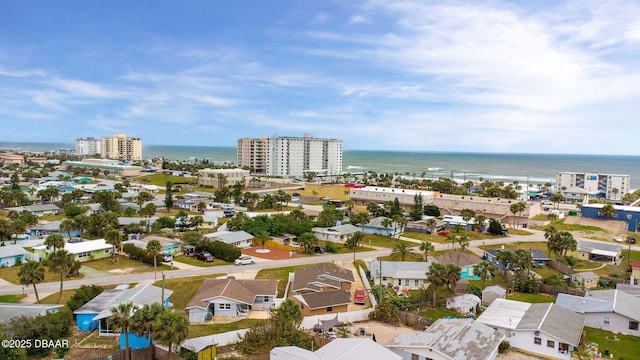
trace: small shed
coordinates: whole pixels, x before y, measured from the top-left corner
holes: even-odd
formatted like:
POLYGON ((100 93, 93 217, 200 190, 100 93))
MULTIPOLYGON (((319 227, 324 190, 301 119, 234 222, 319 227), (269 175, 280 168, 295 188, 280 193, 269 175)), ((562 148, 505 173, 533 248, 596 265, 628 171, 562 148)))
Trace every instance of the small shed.
POLYGON ((453 309, 460 313, 464 315, 475 314, 477 309, 481 303, 481 299, 477 296, 472 294, 463 294, 463 295, 452 297, 447 299, 446 306, 447 309, 453 309))
POLYGON ((572 274, 571 277, 572 281, 578 285, 588 289, 597 288, 600 277, 596 274, 592 272, 588 271, 589 272, 581 272, 572 274))
POLYGON ((489 306, 494 300, 498 298, 505 299, 507 294, 507 290, 497 285, 489 286, 485 288, 482 292, 482 306, 489 306))

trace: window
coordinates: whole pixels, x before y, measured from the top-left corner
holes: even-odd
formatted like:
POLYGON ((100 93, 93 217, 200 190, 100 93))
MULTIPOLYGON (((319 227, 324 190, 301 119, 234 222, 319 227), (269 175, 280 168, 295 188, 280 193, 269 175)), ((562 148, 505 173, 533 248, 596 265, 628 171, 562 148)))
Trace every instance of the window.
POLYGON ((263 298, 263 302, 268 302, 270 301, 270 297, 268 296, 264 296, 263 298))
POLYGON ((629 329, 632 330, 636 330, 636 332, 639 328, 639 323, 636 321, 629 321, 629 329))
POLYGON ((231 304, 229 303, 220 303, 222 304, 218 304, 218 308, 221 310, 230 310, 231 308, 231 304))
POLYGON ((416 354, 411 354, 411 360, 419 360, 419 356, 416 354))
POLYGON ((405 279, 405 286, 409 286, 410 284, 410 279, 405 279))
POLYGON ((610 325, 610 318, 611 317, 605 316, 603 320, 605 326, 606 325, 610 325))
POLYGON ((539 345, 541 345, 542 340, 540 340, 542 339, 538 337, 534 337, 534 344, 539 345))
POLYGON ((551 340, 548 340, 547 343, 547 347, 554 348, 555 346, 555 342, 551 340))
POLYGON ((414 286, 417 287, 419 286, 419 281, 420 280, 416 279, 414 281, 414 286))
POLYGON ((332 307, 330 306, 331 307, 327 307, 327 312, 332 312, 332 307))

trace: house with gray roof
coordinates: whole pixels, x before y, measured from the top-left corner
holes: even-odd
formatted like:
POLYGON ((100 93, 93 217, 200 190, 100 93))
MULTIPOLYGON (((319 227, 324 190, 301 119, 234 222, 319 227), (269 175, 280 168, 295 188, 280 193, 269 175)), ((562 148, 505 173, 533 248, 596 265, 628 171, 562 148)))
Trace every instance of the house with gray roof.
POLYGON ((312 231, 316 237, 320 240, 325 241, 329 241, 339 243, 345 243, 348 239, 352 237, 354 233, 360 231, 360 228, 351 224, 345 224, 329 227, 314 227, 312 231))
POLYGON ((214 316, 223 317, 234 317, 247 316, 249 311, 258 310, 268 311, 275 305, 278 281, 267 279, 246 280, 226 279, 205 279, 198 292, 185 307, 189 315, 189 321, 192 323, 202 323, 213 319, 214 316))
POLYGON ((640 298, 640 285, 619 283, 617 284, 616 285, 616 290, 618 290, 634 296, 640 298))
POLYGON ((403 359, 417 359, 468 360, 494 360, 498 353, 498 347, 505 337, 504 333, 471 319, 439 319, 423 332, 419 333, 401 333, 385 346, 395 353, 401 355, 403 359))
POLYGON ((45 238, 49 235, 54 234, 61 234, 65 238, 77 236, 80 234, 80 230, 71 230, 67 232, 61 232, 60 227, 61 221, 53 221, 51 222, 45 222, 33 227, 29 229, 29 234, 34 238, 45 238))
POLYGON ((20 245, 7 244, 0 247, 0 266, 4 266, 9 267, 14 266, 17 262, 22 264, 25 260, 25 256, 28 252, 20 245))
POLYGON ((273 348, 270 353, 270 360, 360 360, 365 359, 388 360, 400 360, 403 358, 383 346, 368 338, 337 338, 328 343, 314 352, 294 346, 286 346, 273 348))
POLYGON ((579 345, 585 321, 585 316, 552 303, 533 304, 505 299, 496 299, 476 320, 505 334, 505 341, 509 342, 511 347, 546 357, 561 359, 570 359, 572 351, 576 350, 579 345))
POLYGON ((165 307, 170 307, 171 303, 167 300, 173 291, 168 289, 164 289, 151 285, 142 285, 131 288, 125 284, 103 292, 78 309, 73 312, 76 318, 76 325, 83 331, 91 331, 97 328, 100 335, 109 335, 114 333, 109 327, 109 322, 108 318, 112 315, 111 309, 119 304, 131 302, 138 307, 142 307, 146 304, 158 303, 162 302, 165 307))
POLYGON ((578 272, 571 275, 571 281, 577 285, 583 288, 589 289, 598 287, 600 277, 598 274, 588 271, 583 272, 578 272))
POLYGON ((372 280, 377 285, 382 285, 394 289, 398 292, 405 292, 422 288, 426 288, 428 285, 427 276, 431 263, 427 262, 402 262, 386 261, 372 260, 369 267, 372 280))
POLYGON ((33 304, 11 303, 0 303, 0 323, 8 323, 11 319, 22 316, 33 317, 44 315, 48 313, 56 313, 64 304, 33 304))
POLYGON ((291 296, 301 306, 301 312, 303 316, 308 316, 328 314, 342 312, 346 312, 351 301, 351 296, 349 292, 341 290, 329 290, 329 291, 305 293, 291 296))
POLYGON ((335 290, 349 291, 354 281, 354 276, 352 271, 329 263, 322 263, 300 268, 294 273, 294 277, 291 288, 292 294, 299 294, 313 292, 321 292, 335 290))
MULTIPOLYGON (((537 249, 521 249, 527 251, 531 255, 532 263, 532 267, 546 267, 550 259, 545 252, 537 249)), ((508 251, 515 254, 516 249, 486 249, 483 254, 483 259, 485 259, 496 266, 499 270, 503 270, 504 266, 502 263, 497 260, 497 254, 501 251, 508 251)), ((506 266, 510 271, 512 267, 510 263, 506 266)))
POLYGON ((57 215, 60 213, 61 209, 57 206, 53 204, 40 204, 36 205, 31 205, 15 207, 9 207, 4 210, 11 211, 15 211, 19 213, 26 210, 36 216, 42 216, 57 215))
POLYGON ((494 300, 498 298, 505 299, 507 294, 507 290, 498 285, 491 286, 487 286, 482 292, 482 306, 489 306, 494 300))
POLYGON ((622 247, 616 244, 593 241, 579 239, 577 242, 577 246, 576 251, 570 252, 571 255, 581 260, 585 260, 599 262, 617 264, 621 261, 622 257, 622 252, 621 254, 622 247))
POLYGON ((212 233, 202 235, 208 239, 212 241, 220 241, 228 244, 233 245, 239 248, 246 248, 251 246, 254 236, 246 231, 241 230, 239 231, 219 231, 212 233))
POLYGON ((580 314, 584 314, 585 318, 585 326, 602 329, 616 333, 620 333, 628 335, 640 336, 640 333, 638 325, 640 321, 640 298, 634 296, 619 290, 590 290, 582 297, 559 293, 556 301, 556 305, 580 314))
POLYGON ((380 216, 372 219, 366 224, 362 227, 362 231, 366 234, 375 234, 385 236, 392 237, 396 235, 401 231, 401 227, 399 223, 394 222, 389 226, 385 227, 383 224, 384 219, 390 219, 384 216, 380 216))

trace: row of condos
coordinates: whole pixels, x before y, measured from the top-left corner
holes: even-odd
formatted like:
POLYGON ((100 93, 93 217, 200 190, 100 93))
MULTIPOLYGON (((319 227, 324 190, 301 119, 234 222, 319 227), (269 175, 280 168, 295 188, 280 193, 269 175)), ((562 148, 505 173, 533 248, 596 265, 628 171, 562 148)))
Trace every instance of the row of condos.
POLYGON ((76 155, 85 156, 99 155, 105 159, 113 159, 123 161, 137 161, 142 160, 142 142, 141 138, 133 137, 128 137, 122 133, 118 133, 111 137, 103 137, 99 139, 91 137, 76 139, 75 150, 76 155))
POLYGON ((249 170, 255 174, 267 176, 277 176, 301 178, 308 173, 313 173, 319 176, 331 176, 340 174, 342 170, 342 141, 337 139, 315 138, 310 134, 306 134, 302 137, 286 137, 274 135, 270 137, 254 138, 242 138, 238 140, 238 166, 249 170))
POLYGON ((585 191, 589 197, 593 197, 604 198, 613 201, 620 201, 630 190, 630 185, 631 181, 629 175, 590 173, 568 172, 559 172, 556 177, 557 190, 564 192, 576 188, 585 191))

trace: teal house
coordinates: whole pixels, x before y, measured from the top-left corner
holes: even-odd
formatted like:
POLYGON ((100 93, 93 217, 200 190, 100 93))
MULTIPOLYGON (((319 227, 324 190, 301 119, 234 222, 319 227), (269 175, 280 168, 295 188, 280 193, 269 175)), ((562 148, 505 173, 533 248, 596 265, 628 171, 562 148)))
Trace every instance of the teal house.
POLYGON ((461 269, 461 280, 481 280, 480 276, 475 274, 473 269, 474 265, 478 264, 483 260, 476 256, 459 251, 452 251, 441 255, 434 258, 434 261, 443 264, 453 264, 459 266, 461 269))

